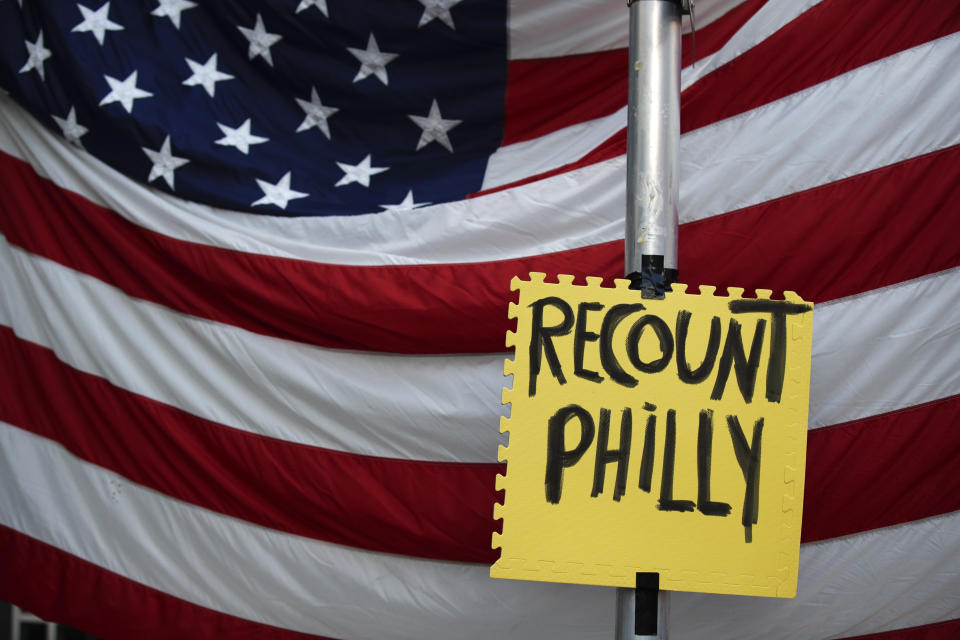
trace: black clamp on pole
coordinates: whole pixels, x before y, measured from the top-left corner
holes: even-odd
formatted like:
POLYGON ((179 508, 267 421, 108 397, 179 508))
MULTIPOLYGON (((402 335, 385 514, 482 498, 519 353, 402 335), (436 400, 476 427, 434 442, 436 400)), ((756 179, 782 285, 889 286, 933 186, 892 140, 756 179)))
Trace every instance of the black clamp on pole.
POLYGON ((659 603, 658 599, 659 589, 659 574, 655 572, 636 572, 635 602, 635 635, 642 636, 658 636, 658 613, 659 603))
POLYGON ((643 298, 648 299, 664 299, 666 291, 671 291, 671 285, 677 282, 678 270, 671 268, 664 268, 664 255, 641 255, 641 270, 632 272, 625 276, 630 280, 630 289, 640 290, 643 298))

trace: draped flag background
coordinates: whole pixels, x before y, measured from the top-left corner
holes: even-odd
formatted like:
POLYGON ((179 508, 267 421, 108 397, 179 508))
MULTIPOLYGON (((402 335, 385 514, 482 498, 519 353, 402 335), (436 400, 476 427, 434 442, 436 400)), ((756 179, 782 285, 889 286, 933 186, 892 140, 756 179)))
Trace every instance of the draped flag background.
MULTIPOLYGON (((614 622, 613 589, 489 579, 490 549, 509 279, 533 271, 614 277, 623 269, 627 11, 622 2, 593 0, 221 0, 81 1, 0 0, 0 475, 0 599, 106 638, 610 638, 614 622)), ((685 36, 682 104, 680 273, 682 282, 794 290, 816 303, 808 462, 798 596, 793 601, 674 593, 669 624, 676 638, 951 638, 960 635, 960 226, 960 6, 953 0, 699 0, 695 55, 685 36)))

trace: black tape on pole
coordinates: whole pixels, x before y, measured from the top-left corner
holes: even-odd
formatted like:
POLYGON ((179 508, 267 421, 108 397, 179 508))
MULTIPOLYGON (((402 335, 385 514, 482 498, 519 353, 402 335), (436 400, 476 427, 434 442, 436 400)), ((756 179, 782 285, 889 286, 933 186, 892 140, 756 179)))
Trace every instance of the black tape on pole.
POLYGON ((658 606, 659 584, 659 573, 653 572, 636 572, 635 602, 635 635, 655 636, 658 632, 658 606))
POLYGON ((678 270, 673 268, 664 268, 664 255, 641 255, 641 270, 628 273, 625 277, 631 281, 630 288, 636 290, 640 290, 644 299, 664 299, 666 291, 671 291, 671 285, 678 281, 678 270))

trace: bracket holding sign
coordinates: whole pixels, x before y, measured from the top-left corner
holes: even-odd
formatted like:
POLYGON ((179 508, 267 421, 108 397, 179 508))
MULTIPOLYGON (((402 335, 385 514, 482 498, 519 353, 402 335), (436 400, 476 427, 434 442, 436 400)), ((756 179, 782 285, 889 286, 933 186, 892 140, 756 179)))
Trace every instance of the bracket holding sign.
POLYGON ((661 300, 645 299, 623 279, 603 288, 601 278, 586 278, 586 286, 573 284, 573 276, 558 275, 558 283, 546 283, 544 274, 531 273, 529 282, 514 277, 511 288, 520 292, 508 315, 518 321, 517 331, 508 333, 507 346, 515 347, 515 359, 505 361, 505 375, 513 375, 513 389, 504 389, 503 402, 511 405, 511 417, 502 419, 500 431, 509 432, 509 446, 500 448, 500 459, 507 462, 506 475, 497 476, 497 489, 505 490, 504 503, 495 505, 494 518, 503 518, 503 533, 493 533, 493 548, 502 547, 501 557, 491 568, 492 577, 633 587, 637 572, 658 572, 662 589, 792 598, 796 593, 806 442, 813 307, 791 292, 774 301, 769 290, 757 290, 757 298, 742 298, 743 289, 729 288, 729 296, 714 296, 715 287, 700 286, 700 295, 686 293, 686 285, 678 284, 661 300))

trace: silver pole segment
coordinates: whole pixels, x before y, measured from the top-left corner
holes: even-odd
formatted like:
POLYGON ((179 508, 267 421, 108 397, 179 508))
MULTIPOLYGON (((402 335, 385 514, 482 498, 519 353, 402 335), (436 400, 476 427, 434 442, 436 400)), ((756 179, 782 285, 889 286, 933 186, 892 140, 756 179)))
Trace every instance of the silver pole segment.
POLYGON ((668 640, 668 633, 667 622, 669 615, 669 601, 670 591, 660 591, 658 595, 658 622, 657 635, 635 635, 635 590, 631 588, 617 588, 617 617, 616 640, 668 640))
MULTIPOLYGON (((627 167, 627 200, 625 242, 625 273, 642 273, 644 295, 651 290, 662 294, 664 286, 676 281, 678 261, 679 144, 680 130, 681 8, 679 0, 628 0, 630 19, 627 167), (659 285, 651 286, 650 275, 659 276, 659 285)), ((669 612, 669 592, 660 591, 658 595, 658 627, 656 636, 639 636, 635 634, 635 589, 618 587, 616 640, 668 640, 667 623, 669 612)), ((687 12, 692 2, 686 2, 684 8, 687 12)))
POLYGON ((627 153, 627 196, 625 258, 626 273, 643 272, 647 262, 654 271, 663 274, 666 269, 669 282, 676 279, 679 181, 678 157, 680 128, 680 91, 681 9, 677 0, 634 0, 629 4, 630 28, 629 111, 627 153))

